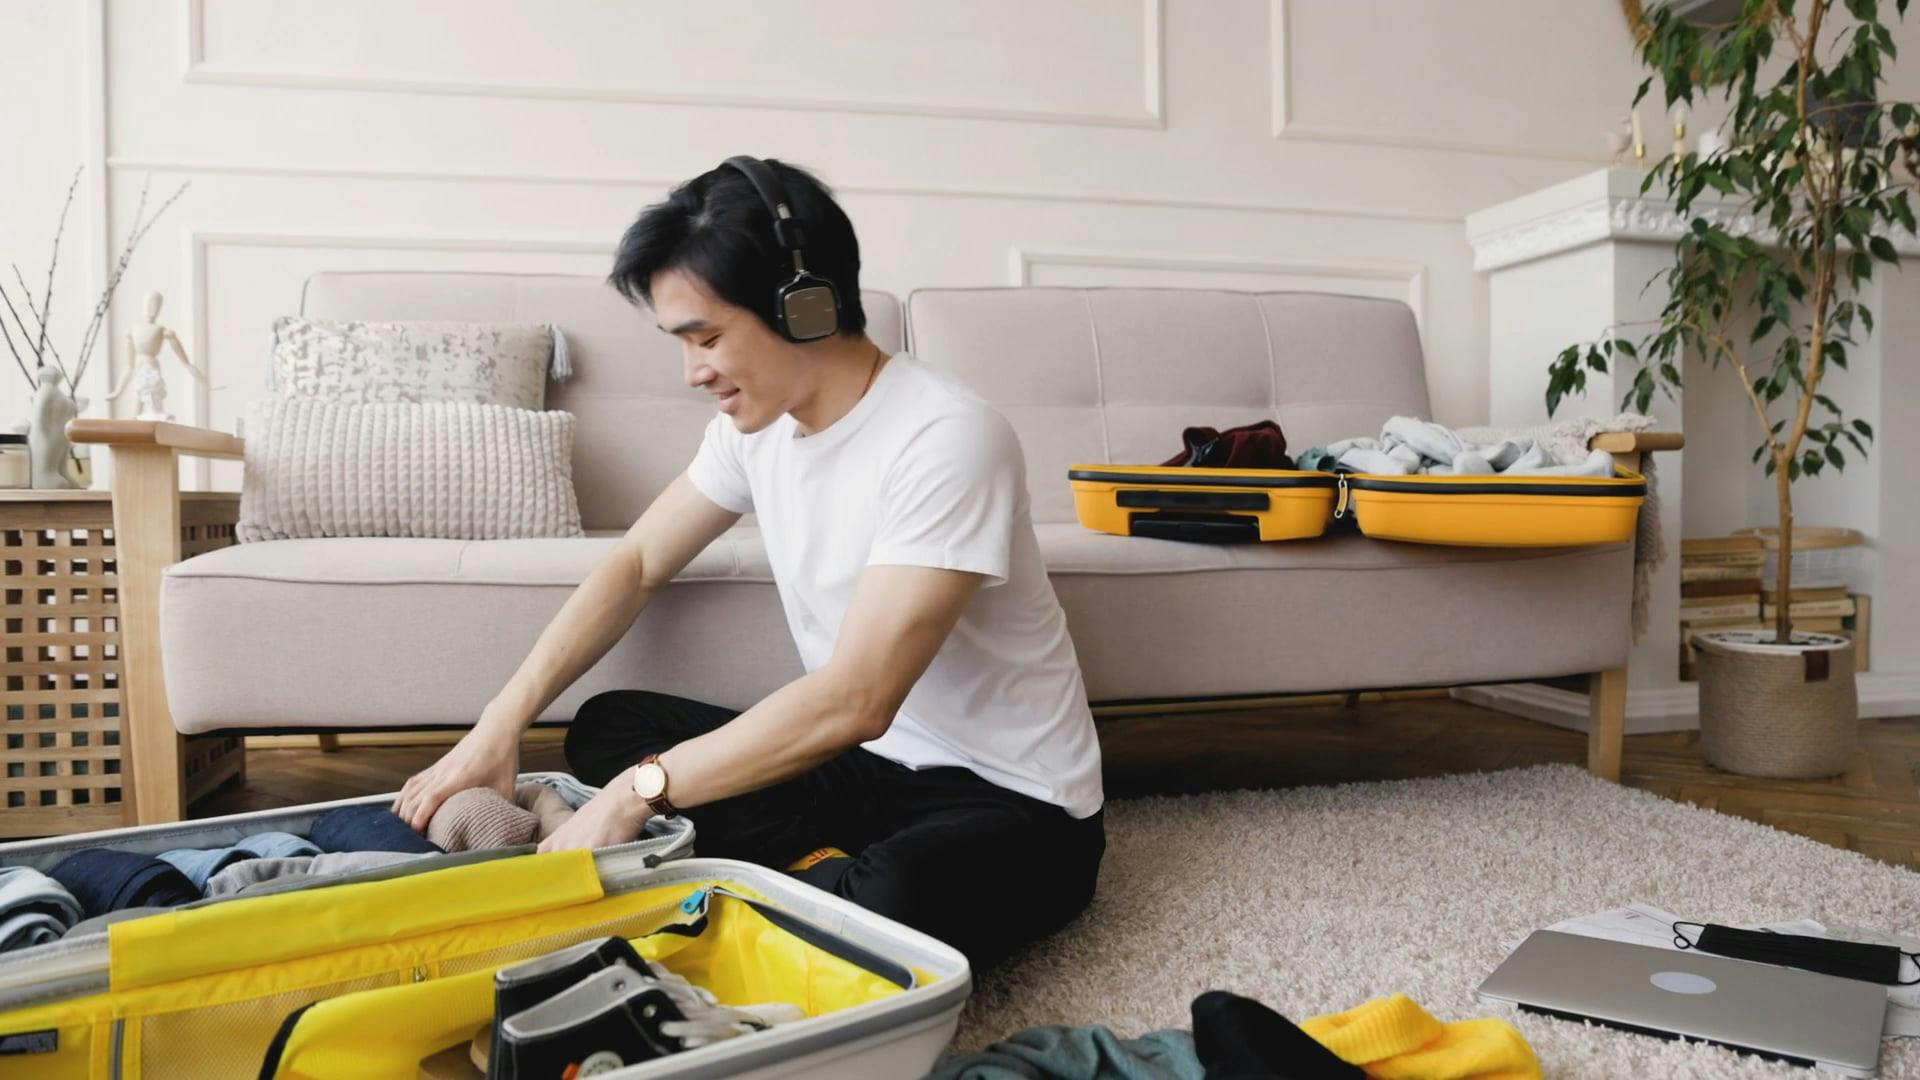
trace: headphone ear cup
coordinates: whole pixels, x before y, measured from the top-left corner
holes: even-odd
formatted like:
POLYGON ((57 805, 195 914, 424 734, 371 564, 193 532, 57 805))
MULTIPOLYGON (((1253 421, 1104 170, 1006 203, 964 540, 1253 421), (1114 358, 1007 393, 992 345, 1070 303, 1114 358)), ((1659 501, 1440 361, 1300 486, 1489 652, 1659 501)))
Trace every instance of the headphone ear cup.
POLYGON ((782 287, 776 297, 776 313, 783 334, 788 340, 798 343, 819 340, 833 335, 839 331, 839 300, 835 286, 827 279, 805 274, 796 277, 782 287))

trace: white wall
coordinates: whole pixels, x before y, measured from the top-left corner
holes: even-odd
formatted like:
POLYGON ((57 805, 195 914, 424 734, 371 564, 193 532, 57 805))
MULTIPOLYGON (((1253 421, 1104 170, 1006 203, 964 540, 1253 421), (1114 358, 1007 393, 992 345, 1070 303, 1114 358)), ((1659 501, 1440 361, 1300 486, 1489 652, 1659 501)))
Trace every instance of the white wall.
MULTIPOLYGON (((5 102, 6 167, 0 170, 0 272, 17 307, 21 294, 12 269, 17 265, 31 287, 35 305, 43 298, 59 211, 75 172, 89 153, 83 73, 77 69, 85 54, 86 6, 55 0, 0 4, 0 102, 5 102)), ((83 176, 68 221, 54 283, 50 339, 69 371, 93 305, 88 279, 101 192, 89 186, 96 176, 83 176)), ((9 430, 27 418, 32 386, 0 344, 0 430, 9 430)), ((107 368, 98 355, 89 366, 88 381, 107 368)), ((19 313, 32 325, 33 315, 23 307, 19 313)), ((26 366, 31 371, 35 360, 27 354, 26 366)))
POLYGON ((184 418, 226 429, 261 386, 267 321, 297 305, 299 283, 314 269, 358 267, 604 270, 614 239, 640 208, 732 152, 775 156, 817 169, 840 193, 862 237, 868 285, 902 293, 916 286, 1119 281, 1333 290, 1405 297, 1422 318, 1436 416, 1460 424, 1487 417, 1485 285, 1473 272, 1461 222, 1467 212, 1591 169, 1636 78, 1626 29, 1612 0, 1407 3, 1400 0, 1060 0, 713 2, 700 5, 339 0, 8 0, 0 9, 0 77, 36 110, 16 168, 0 176, 0 238, 34 252, 70 163, 97 152, 109 180, 89 211, 123 234, 144 176, 160 191, 190 179, 192 188, 148 238, 114 313, 123 326, 149 288, 167 294, 167 320, 223 387, 203 399, 184 371, 169 371, 172 408, 184 418), (100 146, 90 147, 84 94, 105 81, 100 146))

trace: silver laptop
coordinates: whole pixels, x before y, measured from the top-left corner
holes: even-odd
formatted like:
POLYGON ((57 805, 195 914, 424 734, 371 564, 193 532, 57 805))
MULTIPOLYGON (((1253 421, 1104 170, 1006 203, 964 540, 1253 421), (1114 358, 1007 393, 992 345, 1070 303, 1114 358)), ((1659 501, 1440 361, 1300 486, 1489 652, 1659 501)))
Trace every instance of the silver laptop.
POLYGON ((1871 1077, 1877 1068, 1888 995, 1885 987, 1871 983, 1689 951, 1668 950, 1552 931, 1536 931, 1478 987, 1478 998, 1570 1019, 1585 1020, 1660 1036, 1683 1036, 1855 1076, 1871 1077))

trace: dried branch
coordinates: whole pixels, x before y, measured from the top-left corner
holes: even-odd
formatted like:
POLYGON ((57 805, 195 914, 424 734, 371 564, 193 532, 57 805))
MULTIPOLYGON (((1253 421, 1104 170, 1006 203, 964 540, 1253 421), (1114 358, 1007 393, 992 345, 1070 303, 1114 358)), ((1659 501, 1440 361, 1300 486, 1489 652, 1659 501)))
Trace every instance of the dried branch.
POLYGON ((185 182, 157 208, 150 220, 144 214, 150 177, 143 185, 140 201, 135 214, 132 230, 121 253, 109 275, 105 288, 97 304, 76 363, 76 380, 85 369, 118 286, 139 243, 157 220, 190 186, 190 182, 185 182))
MULTIPOLYGON (((42 323, 39 344, 43 351, 48 345, 48 323, 50 319, 51 301, 60 245, 69 212, 74 200, 83 167, 76 169, 64 201, 52 247, 52 254, 47 276, 47 282, 41 309, 35 316, 42 323)), ((31 308, 31 290, 27 289, 23 277, 20 283, 31 308)))
POLYGON ((26 366, 12 335, 7 329, 4 319, 0 319, 0 336, 5 342, 30 385, 34 385, 35 381, 31 372, 26 366))
POLYGON ((47 336, 47 319, 45 313, 35 306, 31 298, 31 290, 17 264, 13 264, 12 268, 25 298, 30 314, 34 315, 41 330, 41 342, 45 355, 51 355, 64 376, 66 371, 52 339, 47 336))

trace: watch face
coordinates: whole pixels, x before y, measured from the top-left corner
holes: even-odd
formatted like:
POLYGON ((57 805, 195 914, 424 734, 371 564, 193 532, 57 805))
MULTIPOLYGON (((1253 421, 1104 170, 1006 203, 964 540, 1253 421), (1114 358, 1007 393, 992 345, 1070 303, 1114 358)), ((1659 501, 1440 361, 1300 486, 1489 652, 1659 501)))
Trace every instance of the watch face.
POLYGON ((637 793, 644 799, 652 799, 660 797, 664 793, 666 785, 666 774, 658 764, 649 763, 640 767, 636 774, 634 785, 637 793))

